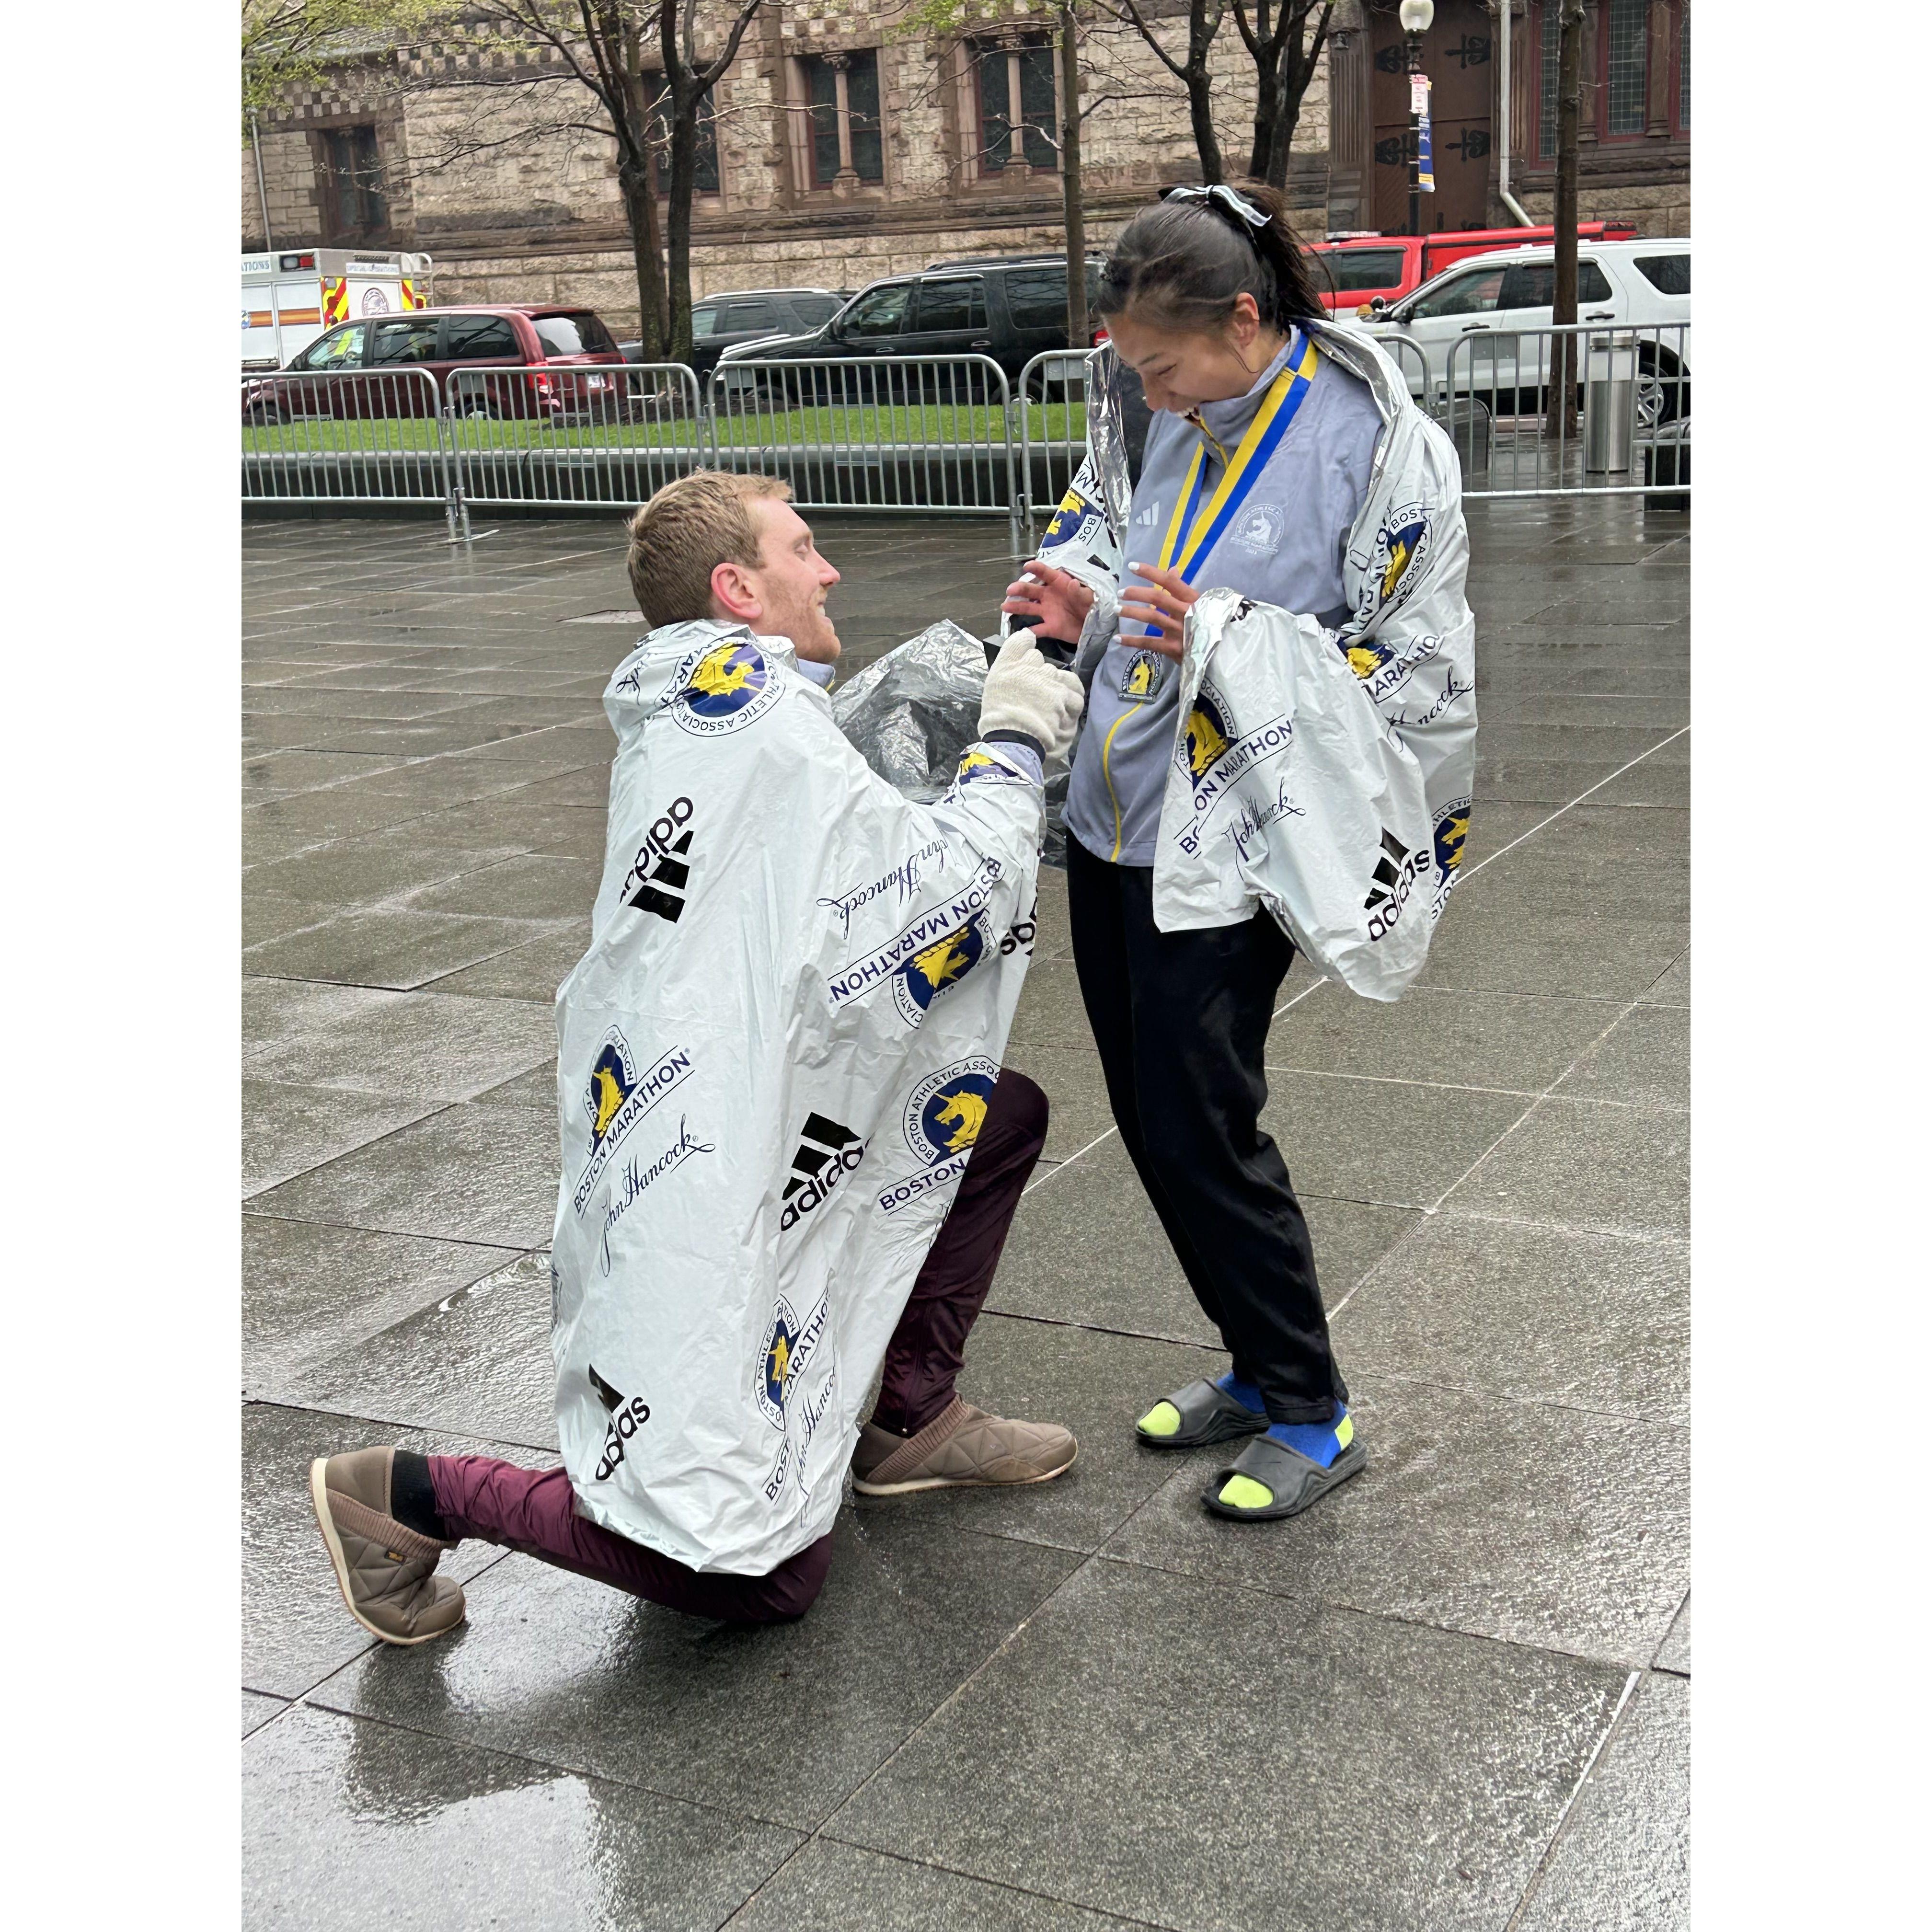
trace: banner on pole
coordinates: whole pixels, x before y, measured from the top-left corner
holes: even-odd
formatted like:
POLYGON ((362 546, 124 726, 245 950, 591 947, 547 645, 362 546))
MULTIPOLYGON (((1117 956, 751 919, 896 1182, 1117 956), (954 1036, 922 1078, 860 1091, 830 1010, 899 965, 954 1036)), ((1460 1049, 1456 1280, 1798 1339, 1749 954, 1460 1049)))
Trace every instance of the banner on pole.
POLYGON ((1430 111, 1430 82, 1426 76, 1411 76, 1412 111, 1418 118, 1418 185, 1421 191, 1434 192, 1436 185, 1432 170, 1432 136, 1430 111))

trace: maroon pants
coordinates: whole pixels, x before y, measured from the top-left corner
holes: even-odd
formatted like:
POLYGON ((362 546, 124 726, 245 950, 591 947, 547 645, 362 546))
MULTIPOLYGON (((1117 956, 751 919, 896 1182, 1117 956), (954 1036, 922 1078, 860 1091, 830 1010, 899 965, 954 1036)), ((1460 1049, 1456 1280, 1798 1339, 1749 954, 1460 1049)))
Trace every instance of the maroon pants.
MULTIPOLYGON (((430 1456, 428 1460, 436 1510, 451 1540, 474 1538, 503 1545, 688 1614, 740 1623, 770 1623, 801 1616, 822 1588, 831 1558, 829 1534, 761 1577, 700 1572, 605 1529, 578 1514, 568 1474, 560 1467, 534 1471, 485 1456, 430 1456)), ((958 1191, 888 1346, 874 1420, 908 1435, 926 1426, 950 1404, 967 1336, 985 1300, 1018 1201, 1045 1142, 1048 1108, 1044 1093, 1023 1074, 1005 1071, 998 1079, 958 1191)))

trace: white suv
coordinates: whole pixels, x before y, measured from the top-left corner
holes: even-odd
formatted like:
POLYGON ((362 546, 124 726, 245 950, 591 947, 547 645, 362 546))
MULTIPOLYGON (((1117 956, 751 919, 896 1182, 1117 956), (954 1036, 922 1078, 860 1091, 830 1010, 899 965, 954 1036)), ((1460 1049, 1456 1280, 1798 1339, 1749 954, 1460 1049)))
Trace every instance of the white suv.
MULTIPOLYGON (((1498 415, 1539 409, 1550 367, 1550 337, 1527 334, 1551 327, 1555 250, 1549 244, 1480 254, 1454 264, 1400 302, 1368 320, 1338 318, 1384 341, 1408 376, 1411 394, 1432 404, 1445 400, 1451 386, 1459 395, 1480 394, 1498 415)), ((1630 372, 1636 380, 1638 422, 1646 430, 1689 415, 1690 242, 1682 238, 1579 244, 1577 322, 1588 328, 1587 373, 1592 380, 1630 372)))

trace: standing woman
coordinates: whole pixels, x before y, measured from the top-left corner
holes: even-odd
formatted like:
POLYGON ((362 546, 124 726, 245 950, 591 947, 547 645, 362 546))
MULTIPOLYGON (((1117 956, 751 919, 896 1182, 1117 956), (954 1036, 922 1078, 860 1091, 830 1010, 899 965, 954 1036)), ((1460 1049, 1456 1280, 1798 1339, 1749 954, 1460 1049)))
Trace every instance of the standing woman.
POLYGON ((1170 1448, 1253 1438, 1203 1498, 1222 1516, 1260 1520, 1296 1514, 1360 1469, 1365 1461, 1330 1339, 1306 1226, 1280 1152, 1260 1126, 1264 1043, 1294 945, 1265 910, 1208 929, 1161 931, 1153 912, 1156 839, 1170 762, 1226 748, 1194 741, 1214 728, 1197 711, 1183 730, 1177 703, 1186 616, 1200 592, 1220 586, 1369 641, 1407 559, 1379 559, 1369 589, 1360 550, 1384 434, 1415 412, 1400 384, 1377 377, 1374 355, 1327 322, 1274 193, 1250 186, 1174 190, 1127 225, 1102 273, 1098 305, 1119 362, 1138 374, 1154 413, 1120 548, 1126 571, 1113 576, 1094 552, 1097 524, 1077 493, 1002 608, 1040 637, 1080 639, 1080 667, 1094 668, 1065 814, 1070 916, 1076 968, 1119 1131, 1190 1285, 1233 1357, 1232 1372, 1156 1401, 1136 1425, 1143 1442, 1170 1448))

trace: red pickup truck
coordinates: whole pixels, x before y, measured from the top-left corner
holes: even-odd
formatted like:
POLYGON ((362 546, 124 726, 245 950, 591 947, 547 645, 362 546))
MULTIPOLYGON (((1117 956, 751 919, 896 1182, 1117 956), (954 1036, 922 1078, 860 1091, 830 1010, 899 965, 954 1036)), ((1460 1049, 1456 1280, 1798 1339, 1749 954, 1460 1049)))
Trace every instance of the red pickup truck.
MULTIPOLYGON (((1372 235, 1339 237, 1306 249, 1323 307, 1332 313, 1366 312, 1376 299, 1390 304, 1458 260, 1481 253, 1555 241, 1552 226, 1439 232, 1422 236, 1372 235)), ((1635 225, 1623 220, 1600 220, 1578 224, 1580 241, 1622 241, 1636 238, 1635 225)))

